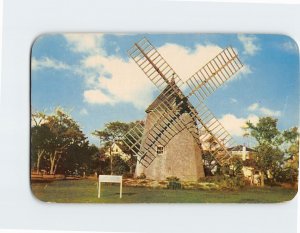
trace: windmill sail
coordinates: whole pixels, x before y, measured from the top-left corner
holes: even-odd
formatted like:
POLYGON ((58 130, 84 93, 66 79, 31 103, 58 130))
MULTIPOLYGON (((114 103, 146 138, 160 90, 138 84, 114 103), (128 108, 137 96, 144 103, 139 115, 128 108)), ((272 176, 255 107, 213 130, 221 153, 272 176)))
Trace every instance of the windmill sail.
POLYGON ((123 141, 130 149, 135 155, 142 156, 140 153, 140 148, 141 140, 143 135, 144 127, 141 122, 137 122, 123 137, 123 141))
POLYGON ((200 133, 200 140, 203 146, 207 144, 215 143, 213 147, 209 146, 206 148, 215 158, 220 165, 222 165, 228 162, 230 158, 230 154, 227 150, 227 148, 231 147, 235 144, 233 139, 226 129, 222 125, 213 114, 202 101, 193 111, 192 109, 191 113, 193 118, 197 119, 197 127, 200 133))
POLYGON ((229 47, 221 52, 215 57, 200 69, 186 81, 186 82, 189 87, 191 91, 188 96, 195 95, 199 100, 203 101, 225 82, 237 73, 243 66, 236 53, 233 48, 229 47))
POLYGON ((225 49, 187 80, 187 84, 191 92, 186 97, 179 89, 184 83, 148 40, 144 38, 135 44, 128 52, 132 58, 159 90, 163 92, 168 88, 170 89, 163 95, 163 101, 155 108, 156 122, 150 130, 146 132, 147 138, 143 149, 139 144, 142 140, 141 136, 137 143, 133 144, 132 148, 139 149, 136 153, 139 157, 142 164, 149 166, 156 156, 153 146, 158 143, 165 146, 177 133, 187 128, 199 145, 210 141, 214 141, 215 145, 211 152, 215 155, 216 159, 221 165, 228 161, 230 157, 226 147, 231 146, 233 140, 229 134, 204 104, 203 100, 212 93, 227 80, 239 71, 243 66, 234 50, 230 47, 225 49), (190 116, 188 121, 184 121, 181 116, 185 107, 189 110, 185 112, 190 116), (189 98, 194 96, 197 101, 196 108, 192 105, 189 98), (169 100, 175 94, 178 100, 174 103, 169 100), (206 132, 199 137, 199 132, 206 132), (195 132, 195 125, 197 129, 195 132))
POLYGON ((172 81, 180 88, 184 83, 170 66, 164 59, 151 43, 145 38, 134 44, 132 48, 128 50, 128 53, 146 75, 154 84, 162 92, 172 81))
MULTIPOLYGON (((142 133, 136 134, 136 127, 141 129, 138 125, 128 132, 124 137, 125 142, 133 152, 137 155, 139 160, 145 167, 149 166, 156 157, 155 145, 158 144, 164 146, 166 146, 171 139, 176 135, 183 130, 187 128, 193 134, 195 139, 199 141, 199 136, 197 133, 195 126, 195 121, 190 117, 181 118, 183 114, 190 112, 187 108, 183 108, 184 106, 183 104, 177 105, 176 101, 180 101, 180 98, 169 85, 160 95, 157 99, 159 102, 154 105, 151 109, 152 121, 153 119, 154 123, 150 130, 146 132, 144 130, 144 138, 142 138, 142 133), (143 147, 139 146, 144 139, 143 147), (140 137, 138 140, 132 140, 133 137, 137 138, 140 137), (126 143, 126 141, 136 142, 134 143, 126 143)), ((179 88, 177 92, 181 92, 179 88)))

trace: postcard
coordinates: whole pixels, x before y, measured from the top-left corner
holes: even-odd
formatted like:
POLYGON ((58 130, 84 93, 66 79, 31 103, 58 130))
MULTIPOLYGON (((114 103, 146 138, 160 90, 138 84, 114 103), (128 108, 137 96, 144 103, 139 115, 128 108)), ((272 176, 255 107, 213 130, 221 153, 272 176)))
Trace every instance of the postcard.
POLYGON ((195 34, 146 34, 59 33, 41 35, 33 42, 31 54, 31 109, 30 174, 32 194, 41 201, 64 203, 272 203, 289 201, 296 195, 298 182, 299 144, 299 51, 295 41, 288 36, 275 34, 195 34))

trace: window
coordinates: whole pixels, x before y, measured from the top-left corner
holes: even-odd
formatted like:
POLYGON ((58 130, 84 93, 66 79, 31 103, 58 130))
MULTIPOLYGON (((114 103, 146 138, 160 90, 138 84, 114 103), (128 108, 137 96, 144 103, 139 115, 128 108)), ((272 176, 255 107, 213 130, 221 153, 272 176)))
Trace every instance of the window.
POLYGON ((157 146, 156 152, 158 156, 161 155, 163 155, 164 151, 164 147, 162 146, 157 146))

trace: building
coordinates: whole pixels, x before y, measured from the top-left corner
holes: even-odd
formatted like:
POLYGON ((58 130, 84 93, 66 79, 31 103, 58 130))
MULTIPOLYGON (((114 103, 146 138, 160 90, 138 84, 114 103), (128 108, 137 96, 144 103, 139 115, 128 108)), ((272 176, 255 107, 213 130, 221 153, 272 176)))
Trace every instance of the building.
POLYGON ((237 146, 229 148, 227 149, 232 152, 231 153, 233 156, 236 155, 241 157, 243 161, 247 160, 252 159, 252 155, 255 151, 254 149, 247 147, 243 145, 237 145, 237 146))
POLYGON ((127 154, 123 152, 123 150, 121 148, 120 143, 123 143, 121 142, 115 142, 111 145, 112 146, 105 151, 105 156, 110 157, 110 155, 114 156, 118 155, 119 157, 125 161, 128 161, 130 159, 130 155, 127 154))
MULTIPOLYGON (((137 161, 136 172, 135 176, 140 176, 142 173, 146 175, 146 178, 157 180, 164 180, 168 177, 176 177, 181 180, 192 181, 197 181, 199 178, 204 177, 204 171, 202 159, 202 154, 200 146, 191 134, 189 130, 182 126, 181 121, 187 122, 194 122, 193 120, 187 112, 188 110, 187 105, 183 104, 179 114, 181 120, 175 120, 172 125, 169 126, 171 130, 178 131, 168 142, 167 144, 161 143, 167 136, 163 126, 160 130, 161 134, 160 136, 161 140, 157 140, 157 142, 149 147, 151 140, 151 135, 149 135, 149 130, 152 129, 157 120, 157 107, 162 101, 166 102, 166 96, 168 96, 168 103, 175 106, 176 102, 179 98, 177 94, 169 95, 171 87, 167 86, 163 91, 146 110, 147 115, 145 123, 144 134, 142 138, 141 151, 149 151, 157 156, 147 168, 137 161), (183 130, 178 130, 177 128, 181 128, 183 130)), ((193 131, 198 135, 198 131, 196 124, 192 123, 190 130, 194 127, 193 131)))
POLYGON ((231 151, 232 156, 238 156, 242 159, 243 163, 242 171, 245 178, 248 179, 251 185, 255 185, 259 186, 263 185, 263 181, 260 179, 264 176, 262 176, 262 172, 255 167, 254 156, 253 156, 256 151, 254 149, 247 147, 243 145, 239 145, 228 149, 228 150, 231 151))

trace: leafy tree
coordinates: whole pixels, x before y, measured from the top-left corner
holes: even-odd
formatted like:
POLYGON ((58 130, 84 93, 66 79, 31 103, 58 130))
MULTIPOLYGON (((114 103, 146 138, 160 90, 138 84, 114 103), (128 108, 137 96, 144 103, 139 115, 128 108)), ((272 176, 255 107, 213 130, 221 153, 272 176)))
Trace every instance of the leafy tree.
POLYGON ((299 136, 298 129, 297 127, 294 127, 288 130, 286 130, 283 132, 283 136, 285 140, 285 141, 293 144, 298 144, 299 140, 299 136))
POLYGON ((33 112, 31 116, 31 126, 32 124, 31 131, 31 168, 35 168, 38 175, 40 172, 40 167, 41 159, 45 157, 47 149, 47 142, 49 141, 51 133, 50 132, 49 128, 44 125, 46 116, 44 112, 33 112))
POLYGON ((127 174, 130 170, 129 164, 124 161, 121 157, 117 156, 116 155, 113 161, 114 174, 121 175, 127 174))
POLYGON ((40 172, 40 167, 41 159, 43 159, 46 157, 47 153, 49 150, 49 142, 51 139, 52 134, 51 133, 49 128, 45 125, 36 125, 32 127, 31 132, 31 167, 36 169, 37 174, 41 173, 40 172))
POLYGON ((242 172, 243 165, 243 161, 241 157, 237 155, 236 155, 231 158, 232 169, 231 167, 232 175, 233 176, 241 176, 242 172))
POLYGON ((66 113, 61 109, 57 108, 54 114, 47 116, 45 124, 48 126, 52 134, 52 137, 50 143, 49 157, 50 165, 50 174, 55 174, 58 165, 61 158, 64 156, 71 145, 81 145, 87 140, 80 128, 78 124, 66 113))
POLYGON ((33 112, 31 115, 31 125, 34 126, 41 126, 44 122, 45 124, 46 114, 44 112, 33 112))
POLYGON ((102 147, 103 148, 98 149, 97 147, 97 153, 92 156, 91 161, 91 169, 99 175, 100 174, 106 174, 110 173, 109 166, 110 168, 110 159, 105 156, 106 149, 102 147))
POLYGON ((274 146, 279 146, 282 142, 282 140, 280 132, 277 128, 277 124, 278 120, 271 117, 262 117, 256 125, 250 122, 250 121, 246 123, 247 127, 250 131, 250 135, 255 138, 259 145, 268 144, 274 146))
MULTIPOLYGON (((119 146, 123 153, 124 153, 130 157, 129 159, 123 162, 127 164, 127 168, 129 165, 129 173, 133 175, 137 160, 136 157, 126 144, 130 144, 124 136, 129 130, 133 130, 135 125, 138 123, 144 126, 144 122, 142 121, 131 122, 127 123, 121 122, 115 121, 117 122, 111 122, 106 124, 103 130, 95 130, 92 134, 100 139, 100 155, 102 149, 105 153, 109 152, 110 168, 109 170, 111 174, 116 172, 121 169, 119 166, 123 166, 121 162, 118 162, 119 160, 120 154, 116 153, 112 153, 112 147, 114 143, 119 146), (117 162, 113 162, 114 158, 116 158, 117 162)), ((132 138, 130 143, 135 143, 134 138, 132 138)), ((104 163, 103 161, 98 163, 103 165, 104 163)), ((102 168, 101 170, 103 171, 106 169, 102 168)))
POLYGON ((295 143, 297 140, 297 128, 295 128, 281 132, 278 130, 277 125, 278 120, 271 117, 261 117, 256 125, 250 122, 246 123, 251 136, 255 138, 258 144, 255 148, 257 152, 254 157, 255 161, 256 167, 263 172, 262 183, 263 185, 264 181, 264 177, 265 177, 272 182, 275 182, 281 178, 282 176, 283 169, 285 165, 285 157, 286 151, 282 149, 284 143, 295 143))
POLYGON ((108 148, 110 161, 110 173, 112 174, 114 173, 113 168, 113 159, 112 148, 113 144, 117 142, 122 140, 124 135, 129 129, 130 125, 126 123, 115 121, 116 122, 112 122, 105 124, 105 128, 102 130, 95 130, 92 134, 97 137, 98 137, 100 141, 100 145, 102 145, 106 148, 108 148))
POLYGON ((61 109, 57 108, 53 114, 49 115, 42 113, 32 113, 32 121, 33 125, 31 133, 32 137, 31 140, 32 152, 33 156, 32 157, 37 159, 36 165, 38 172, 41 158, 44 157, 48 160, 49 164, 49 174, 55 174, 61 159, 66 156, 69 149, 72 145, 80 146, 86 143, 86 139, 79 126, 70 116, 61 109))
POLYGON ((286 181, 288 181, 292 183, 296 182, 298 178, 299 155, 299 135, 297 126, 292 128, 284 131, 283 134, 283 138, 284 138, 287 145, 287 149, 285 149, 285 150, 287 157, 285 160, 285 163, 283 167, 282 179, 286 181))
POLYGON ((94 172, 92 166, 93 168, 92 160, 93 162, 93 156, 97 154, 98 153, 98 149, 95 145, 90 146, 88 142, 85 142, 81 145, 74 144, 70 146, 66 152, 66 156, 65 156, 61 159, 61 163, 58 166, 57 171, 60 173, 64 173, 67 175, 81 175, 83 176, 92 174, 94 172))

